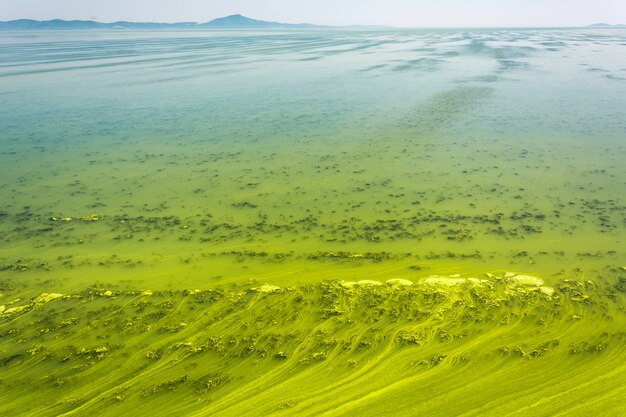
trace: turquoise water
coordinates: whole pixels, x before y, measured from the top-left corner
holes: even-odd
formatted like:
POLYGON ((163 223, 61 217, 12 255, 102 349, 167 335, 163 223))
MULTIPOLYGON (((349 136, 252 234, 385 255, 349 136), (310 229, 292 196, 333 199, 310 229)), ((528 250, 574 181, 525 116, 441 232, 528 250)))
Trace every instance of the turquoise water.
POLYGON ((399 407, 393 415, 409 415, 418 397, 429 415, 462 415, 453 398, 463 398, 467 415, 557 415, 554 408, 617 416, 624 389, 609 387, 604 378, 624 368, 623 301, 626 261, 626 31, 569 29, 444 30, 134 31, 0 32, 0 338, 0 386, 11 388, 4 397, 12 412, 31 415, 86 414, 118 415, 145 407, 174 415, 323 415, 380 415, 390 401, 399 407), (391 280, 415 284, 404 296, 371 283, 391 280), (530 372, 542 389, 532 393, 511 376, 530 372), (344 394, 334 397, 321 387, 338 385, 333 376, 345 382, 344 394), (438 315, 413 328, 440 297, 438 315), (560 394, 570 390, 589 401, 584 405, 560 394), (474 378, 492 387, 480 394, 470 382, 474 378), (441 394, 413 388, 428 380, 441 394), (215 336, 231 345, 208 348, 215 336), (41 387, 40 399, 28 394, 31 386, 41 387), (196 362, 195 353, 209 349, 211 354, 196 362), (558 394, 555 381, 570 381, 558 394), (607 348, 603 356, 579 357, 607 348), (471 356, 470 368, 455 368, 471 356), (205 319, 214 310, 217 321, 205 319), (548 355, 532 363, 523 360, 548 355), (436 408, 447 397, 447 407, 436 408))
POLYGON ((6 32, 1 34, 2 200, 2 259, 5 265, 46 265, 48 277, 68 276, 86 282, 107 277, 97 266, 101 262, 139 264, 123 278, 133 281, 163 276, 159 282, 198 285, 245 278, 276 280, 283 283, 374 274, 419 277, 443 272, 470 273, 510 269, 550 276, 566 273, 580 275, 612 265, 624 265, 624 159, 626 76, 623 30, 555 30, 323 31, 251 32, 6 32), (379 263, 316 261, 318 252, 389 253, 389 262, 379 263), (51 216, 79 218, 93 214, 105 216, 101 224, 50 222, 51 216), (277 255, 282 262, 269 264, 254 257, 225 255, 252 251, 277 255), (58 257, 70 257, 90 272, 64 267, 58 257))

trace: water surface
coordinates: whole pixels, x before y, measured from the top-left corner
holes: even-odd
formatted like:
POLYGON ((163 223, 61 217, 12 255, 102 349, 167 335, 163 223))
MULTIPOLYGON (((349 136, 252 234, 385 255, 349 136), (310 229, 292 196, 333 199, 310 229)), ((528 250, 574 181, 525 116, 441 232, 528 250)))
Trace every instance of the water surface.
MULTIPOLYGON (((572 351, 613 349, 595 362, 598 392, 586 391, 590 405, 566 405, 582 414, 602 397, 610 416, 623 389, 607 390, 604 371, 624 362, 622 307, 626 262, 626 33, 623 30, 139 31, 0 32, 0 305, 25 308, 3 316, 1 352, 6 372, 26 387, 36 381, 46 386, 42 398, 63 398, 54 406, 45 401, 32 406, 43 415, 99 411, 114 415, 142 404, 158 409, 175 398, 186 398, 185 413, 319 415, 330 397, 320 391, 316 406, 296 390, 308 378, 313 392, 327 382, 333 366, 351 380, 355 398, 340 395, 328 415, 380 413, 384 404, 374 398, 394 398, 411 409, 416 404, 398 399, 418 393, 410 381, 425 378, 444 392, 464 355, 487 351, 460 380, 485 378, 485 384, 498 384, 519 372, 533 371, 547 383, 539 393, 563 408, 563 395, 548 392, 554 381, 574 378, 585 366, 572 351), (424 302, 415 308, 433 312, 431 292, 447 294, 441 307, 443 328, 430 322, 419 325, 430 340, 447 343, 440 331, 453 332, 451 352, 438 345, 430 350, 405 351, 401 337, 409 327, 391 324, 398 316, 386 309, 376 326, 362 307, 393 299, 378 287, 343 285, 361 280, 421 282, 432 275, 497 280, 482 297, 509 307, 488 312, 489 319, 450 314, 453 304, 479 310, 470 287, 416 287, 424 302), (333 315, 314 310, 298 325, 300 336, 266 344, 263 352, 242 347, 247 337, 272 340, 265 325, 230 335, 226 330, 242 321, 270 323, 260 307, 276 296, 268 309, 295 303, 291 290, 304 291, 312 305, 324 306, 331 291, 336 307, 360 328, 345 331, 332 326, 333 315), (199 314, 185 297, 234 290, 221 305, 229 318, 207 330, 183 330, 199 314), (114 341, 98 339, 98 326, 85 317, 97 316, 100 307, 120 311, 111 322, 123 330, 114 341), (468 347, 462 335, 498 334, 498 329, 480 330, 482 322, 513 321, 518 328, 468 347), (203 338, 232 337, 234 349, 209 349, 215 355, 197 362, 190 347, 209 343, 203 338), (121 394, 132 380, 105 378, 106 370, 121 365, 138 368, 135 394, 121 394), (283 381, 272 395, 282 398, 271 410, 258 411, 270 394, 253 399, 248 390, 283 381), (227 304, 247 292, 251 297, 248 317, 237 317, 227 304), (520 302, 537 307, 531 324, 508 317, 520 302), (546 362, 510 362, 505 352, 540 352, 546 362), (547 290, 514 284, 513 274, 542 278, 547 290), (359 376, 369 369, 399 389, 375 387, 359 376), (82 365, 55 365, 68 351, 82 365), (431 370, 443 360, 448 371, 421 374, 419 363, 431 370), (584 295, 594 302, 583 315, 578 304, 584 295), (531 293, 532 301, 518 301, 511 288, 524 294, 531 293), (224 366, 223 355, 246 359, 224 366), (281 291, 250 291, 267 283, 281 291), (111 386, 102 392, 85 390, 86 385, 111 386), (233 399, 210 407, 217 394, 233 399), (336 347, 339 339, 352 347, 344 354, 336 347), (326 347, 316 331, 328 332, 326 347), (192 343, 182 357, 179 343, 192 343), (41 293, 64 295, 50 300, 41 293), (567 341, 549 342, 569 333, 567 341), (64 383, 47 386, 52 377, 64 383)), ((486 415, 506 415, 506 401, 481 410, 485 397, 474 397, 465 410, 486 415)), ((516 415, 537 415, 541 399, 520 394, 516 415)), ((12 392, 12 411, 31 403, 18 383, 12 392)), ((486 398, 505 398, 503 392, 486 391, 486 398)), ((438 410, 443 415, 461 415, 454 408, 438 410)), ((474 389, 456 388, 459 399, 474 389)))

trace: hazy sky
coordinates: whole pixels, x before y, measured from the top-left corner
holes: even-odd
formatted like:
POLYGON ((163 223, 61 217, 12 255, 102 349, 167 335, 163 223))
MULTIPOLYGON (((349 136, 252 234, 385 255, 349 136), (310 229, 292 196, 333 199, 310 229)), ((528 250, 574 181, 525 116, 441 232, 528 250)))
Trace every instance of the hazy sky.
POLYGON ((180 21, 192 21, 205 22, 215 18, 238 13, 257 19, 294 23, 309 23, 333 25, 374 24, 409 27, 476 26, 577 26, 600 22, 611 23, 626 23, 626 0, 0 0, 0 20, 10 20, 22 18, 45 20, 54 18, 87 20, 94 19, 105 22, 120 20, 173 22, 180 21))

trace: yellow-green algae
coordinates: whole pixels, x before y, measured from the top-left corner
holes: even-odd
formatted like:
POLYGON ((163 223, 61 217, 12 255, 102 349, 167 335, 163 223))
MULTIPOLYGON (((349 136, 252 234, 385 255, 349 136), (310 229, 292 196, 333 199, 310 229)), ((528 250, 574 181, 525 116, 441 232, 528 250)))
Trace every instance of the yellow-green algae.
POLYGON ((625 416, 623 314, 625 249, 624 216, 626 92, 621 61, 625 35, 619 31, 513 30, 202 32, 160 32, 0 33, 0 180, 0 415, 268 415, 625 416))
POLYGON ((626 295, 626 274, 620 267, 612 271, 614 286, 595 280, 560 280, 551 287, 541 286, 540 278, 505 274, 491 274, 485 279, 450 277, 427 278, 413 282, 393 280, 383 283, 370 280, 352 283, 333 281, 291 287, 230 285, 211 289, 179 289, 165 290, 129 289, 121 286, 91 287, 72 294, 34 294, 35 288, 2 280, 2 301, 20 299, 0 313, 0 360, 4 415, 79 415, 318 416, 360 415, 498 416, 619 415, 626 412, 626 317, 623 307, 626 295))

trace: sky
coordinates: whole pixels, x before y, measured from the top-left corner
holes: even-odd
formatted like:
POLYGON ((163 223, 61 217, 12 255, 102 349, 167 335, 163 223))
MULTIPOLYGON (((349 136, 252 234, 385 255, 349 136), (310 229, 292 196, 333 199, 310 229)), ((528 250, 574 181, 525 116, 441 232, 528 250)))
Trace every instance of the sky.
POLYGON ((405 27, 557 26, 582 26, 594 23, 626 24, 626 0, 0 0, 0 21, 28 18, 39 20, 60 19, 94 20, 109 22, 121 20, 132 21, 174 22, 186 21, 203 22, 233 14, 242 14, 251 18, 289 23, 311 23, 323 25, 383 25, 405 27))

